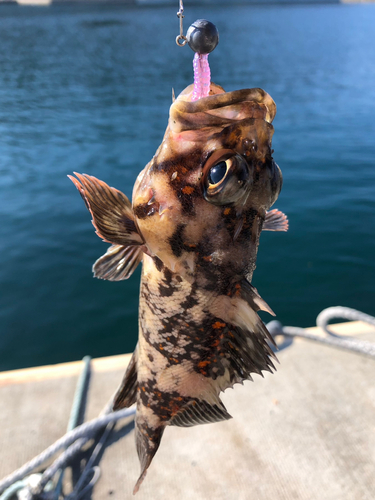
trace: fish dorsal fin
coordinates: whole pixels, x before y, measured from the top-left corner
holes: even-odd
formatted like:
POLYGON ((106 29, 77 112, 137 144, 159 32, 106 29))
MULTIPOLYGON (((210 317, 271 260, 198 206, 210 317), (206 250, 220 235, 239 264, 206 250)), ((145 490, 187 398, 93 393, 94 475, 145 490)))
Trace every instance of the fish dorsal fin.
POLYGON ((183 427, 187 427, 194 426, 199 424, 212 423, 225 420, 232 418, 230 414, 226 410, 220 399, 218 404, 213 405, 203 400, 195 400, 190 402, 177 413, 168 424, 183 427))
POLYGON ((112 245, 102 257, 101 257, 94 263, 93 268, 94 277, 111 281, 119 281, 127 279, 131 276, 143 257, 143 251, 141 246, 129 245, 131 246, 112 245))
POLYGON ((138 388, 137 377, 137 347, 133 353, 133 354, 128 366, 121 384, 114 398, 113 411, 116 411, 120 409, 129 407, 136 402, 137 386, 138 388))
POLYGON ((286 232, 289 228, 289 224, 287 216, 282 212, 274 208, 273 210, 266 212, 266 214, 262 229, 262 230, 275 231, 282 231, 286 232))
POLYGON ((105 241, 112 244, 125 246, 134 245, 143 245, 144 241, 136 225, 130 201, 123 193, 94 177, 84 174, 74 173, 78 179, 68 176, 76 186, 93 218, 92 222, 98 235, 105 241))
POLYGON ((245 278, 240 282, 240 286, 238 288, 239 294, 250 306, 254 311, 262 310, 267 312, 273 316, 277 316, 274 312, 270 307, 259 294, 257 289, 250 283, 245 278))

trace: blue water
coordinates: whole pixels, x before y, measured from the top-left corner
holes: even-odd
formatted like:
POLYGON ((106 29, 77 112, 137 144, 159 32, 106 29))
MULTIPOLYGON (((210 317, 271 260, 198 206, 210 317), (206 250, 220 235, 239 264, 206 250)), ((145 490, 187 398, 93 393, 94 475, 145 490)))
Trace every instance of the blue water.
MULTIPOLYGON (((179 30, 175 7, 132 7, 123 5, 71 4, 37 8, 0 5, 0 326, 0 370, 79 359, 86 354, 101 356, 131 351, 136 343, 139 271, 129 281, 116 283, 92 279, 91 265, 108 247, 95 235, 83 202, 66 175, 74 171, 93 174, 130 195, 136 175, 150 159, 160 142, 166 125, 172 86, 178 94, 192 79, 192 53, 188 47, 178 48, 173 41, 179 30)), ((290 216, 290 231, 285 234, 269 233, 262 235, 257 268, 253 282, 284 324, 311 326, 322 307, 344 304, 375 315, 375 36, 375 5, 321 5, 207 6, 186 8, 186 27, 197 18, 206 17, 219 26, 220 44, 210 58, 213 80, 229 90, 255 86, 265 88, 278 104, 274 140, 275 158, 284 173, 284 187, 276 206, 290 216)))

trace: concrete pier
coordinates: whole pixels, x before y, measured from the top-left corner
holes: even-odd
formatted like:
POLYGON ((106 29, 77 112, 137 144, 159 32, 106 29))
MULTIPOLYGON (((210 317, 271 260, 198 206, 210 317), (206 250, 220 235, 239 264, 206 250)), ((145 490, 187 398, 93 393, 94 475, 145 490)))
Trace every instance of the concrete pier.
MULTIPOLYGON (((301 339, 297 339, 277 354, 280 361, 275 374, 265 374, 264 379, 256 376, 254 383, 248 382, 224 393, 223 400, 233 419, 225 422, 188 428, 167 427, 161 444, 136 500, 186 499, 223 500, 374 500, 375 494, 375 359, 301 339)), ((0 373, 0 479, 9 474, 46 448, 65 433, 78 375, 83 367, 81 362, 0 373)), ((139 465, 134 442, 134 433, 125 422, 118 422, 100 463, 101 478, 90 495, 84 498, 126 500, 132 498, 132 490, 139 473, 139 465)), ((119 385, 130 355, 93 360, 85 420, 96 417, 119 385)), ((337 334, 375 341, 375 329, 359 321, 332 326, 337 334)), ((64 486, 67 492, 71 489, 72 475, 67 473, 64 486)), ((319 328, 308 330, 319 334, 319 328)))

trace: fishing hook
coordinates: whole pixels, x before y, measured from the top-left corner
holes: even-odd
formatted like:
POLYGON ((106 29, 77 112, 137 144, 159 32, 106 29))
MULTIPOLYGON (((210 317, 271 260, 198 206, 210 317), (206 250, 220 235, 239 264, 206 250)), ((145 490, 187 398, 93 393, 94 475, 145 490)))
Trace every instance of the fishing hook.
POLYGON ((179 17, 180 27, 180 33, 176 38, 176 43, 177 45, 182 47, 183 46, 187 43, 187 39, 183 34, 183 21, 184 15, 183 0, 179 0, 179 10, 177 13, 177 17, 179 17))

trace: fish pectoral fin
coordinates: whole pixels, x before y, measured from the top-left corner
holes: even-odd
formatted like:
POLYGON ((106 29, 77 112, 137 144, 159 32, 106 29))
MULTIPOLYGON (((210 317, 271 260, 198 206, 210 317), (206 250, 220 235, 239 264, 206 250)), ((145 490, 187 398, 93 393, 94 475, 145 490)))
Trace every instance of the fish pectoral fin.
POLYGON ((218 422, 232 418, 225 408, 220 399, 218 404, 213 405, 203 400, 194 400, 181 409, 170 421, 168 425, 173 425, 183 427, 188 427, 201 424, 218 422))
POLYGON ((272 211, 267 211, 263 225, 262 230, 273 231, 282 231, 286 232, 289 228, 289 224, 287 216, 282 212, 276 209, 270 210, 272 211))
POLYGON ((99 237, 105 241, 117 245, 127 246, 132 245, 144 245, 144 240, 136 225, 134 215, 130 201, 124 194, 116 189, 109 186, 101 180, 86 174, 73 173, 78 177, 68 176, 78 190, 93 218, 92 222, 99 237))
POLYGON ((121 384, 114 398, 113 407, 113 411, 121 410, 120 409, 129 407, 136 402, 137 386, 138 388, 137 377, 137 347, 133 353, 133 354, 128 366, 121 384))
POLYGON ((131 276, 143 257, 143 250, 141 246, 129 245, 131 246, 112 245, 103 256, 100 257, 94 264, 92 269, 94 274, 94 277, 111 281, 118 281, 127 279, 131 276))

